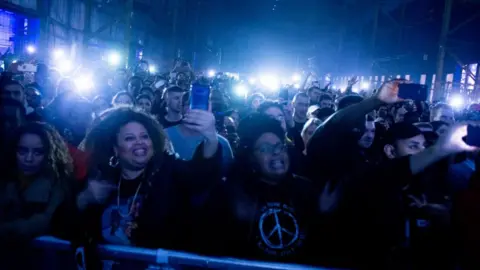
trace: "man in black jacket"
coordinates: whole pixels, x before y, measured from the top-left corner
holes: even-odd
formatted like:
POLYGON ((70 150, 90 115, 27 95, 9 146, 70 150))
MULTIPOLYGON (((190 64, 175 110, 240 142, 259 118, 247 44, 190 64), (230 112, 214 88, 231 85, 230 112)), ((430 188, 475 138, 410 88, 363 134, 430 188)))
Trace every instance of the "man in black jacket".
POLYGON ((361 129, 365 122, 365 115, 385 104, 393 104, 398 102, 398 82, 386 82, 375 96, 339 111, 318 128, 307 147, 310 179, 328 184, 329 192, 333 190, 339 194, 335 213, 332 217, 333 230, 332 252, 338 254, 355 267, 385 266, 392 247, 398 244, 396 236, 398 222, 395 218, 391 219, 388 212, 396 208, 397 196, 408 183, 413 180, 413 176, 421 172, 429 166, 449 155, 465 151, 473 151, 477 148, 465 144, 462 139, 466 134, 466 125, 459 125, 455 126, 433 146, 418 154, 392 160, 370 168, 359 166, 356 153, 357 149, 351 146, 356 144, 359 135, 354 133, 355 129, 361 129))

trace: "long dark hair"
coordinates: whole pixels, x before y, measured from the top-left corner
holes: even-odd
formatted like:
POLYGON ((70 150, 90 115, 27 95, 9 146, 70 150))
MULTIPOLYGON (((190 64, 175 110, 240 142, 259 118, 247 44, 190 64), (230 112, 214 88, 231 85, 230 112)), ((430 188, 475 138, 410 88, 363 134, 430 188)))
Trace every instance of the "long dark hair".
POLYGON ((102 117, 95 124, 87 135, 85 142, 85 151, 90 155, 89 166, 89 174, 98 172, 99 169, 102 174, 109 174, 113 172, 109 164, 109 160, 114 154, 113 148, 116 144, 117 140, 117 135, 120 129, 127 124, 133 122, 139 123, 145 127, 151 139, 155 153, 153 158, 156 162, 160 162, 164 152, 166 136, 161 126, 155 118, 135 108, 126 106, 109 109, 102 114, 102 117))
POLYGON ((31 122, 17 129, 10 145, 10 149, 7 156, 8 160, 5 164, 8 164, 7 170, 9 175, 13 177, 17 174, 17 166, 16 153, 19 141, 24 134, 33 134, 39 136, 45 149, 45 159, 41 174, 43 176, 52 177, 52 180, 68 186, 68 182, 73 176, 73 162, 66 145, 64 141, 57 131, 50 124, 35 122, 31 122))

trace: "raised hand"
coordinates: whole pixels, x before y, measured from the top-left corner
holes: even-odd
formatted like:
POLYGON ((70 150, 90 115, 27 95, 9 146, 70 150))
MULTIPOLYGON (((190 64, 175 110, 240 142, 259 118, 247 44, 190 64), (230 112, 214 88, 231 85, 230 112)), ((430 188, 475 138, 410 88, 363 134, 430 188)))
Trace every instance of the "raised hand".
POLYGON ((398 84, 401 82, 397 81, 390 81, 384 83, 377 92, 376 94, 376 98, 388 104, 392 104, 401 101, 401 100, 398 96, 399 89, 398 84))
POLYGON ((215 124, 215 117, 211 112, 202 110, 189 110, 185 115, 183 122, 186 127, 190 129, 198 132, 205 137, 208 141, 213 141, 217 140, 217 134, 215 124))
MULTIPOLYGON (((435 146, 439 152, 445 155, 449 155, 464 152, 471 152, 479 150, 480 148, 466 144, 463 138, 467 136, 468 123, 457 123, 450 128, 447 133, 440 137, 435 146)), ((478 125, 474 124, 470 123, 470 125, 478 125)))
POLYGON ((348 86, 350 87, 358 83, 359 81, 359 80, 358 76, 353 76, 352 78, 348 80, 348 86))
POLYGON ((285 117, 285 119, 287 126, 292 127, 294 127, 295 124, 293 118, 293 108, 291 103, 289 102, 283 106, 284 113, 285 117))

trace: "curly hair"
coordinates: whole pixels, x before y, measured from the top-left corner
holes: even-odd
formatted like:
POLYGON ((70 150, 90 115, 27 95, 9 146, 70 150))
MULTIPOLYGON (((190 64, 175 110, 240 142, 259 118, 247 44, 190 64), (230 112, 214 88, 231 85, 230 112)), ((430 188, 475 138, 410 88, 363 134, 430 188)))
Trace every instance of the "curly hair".
POLYGON ((136 108, 128 106, 119 106, 121 107, 112 108, 103 112, 98 122, 97 121, 87 135, 85 141, 85 151, 90 155, 89 166, 89 173, 99 170, 103 173, 109 173, 110 168, 108 164, 110 159, 114 154, 113 148, 117 142, 117 135, 122 127, 129 123, 136 122, 144 126, 151 138, 155 154, 153 158, 155 161, 160 162, 165 150, 165 144, 166 136, 161 126, 153 116, 147 114, 136 108))
POLYGON ((46 158, 41 173, 43 175, 53 177, 53 181, 59 181, 59 183, 68 184, 64 181, 73 177, 73 170, 74 170, 72 157, 71 157, 65 142, 55 128, 48 124, 37 122, 32 122, 20 127, 15 131, 15 135, 12 139, 8 156, 11 161, 7 161, 8 167, 6 168, 9 172, 10 176, 14 176, 16 173, 17 164, 16 155, 18 144, 23 135, 28 134, 33 134, 39 136, 45 148, 46 158))

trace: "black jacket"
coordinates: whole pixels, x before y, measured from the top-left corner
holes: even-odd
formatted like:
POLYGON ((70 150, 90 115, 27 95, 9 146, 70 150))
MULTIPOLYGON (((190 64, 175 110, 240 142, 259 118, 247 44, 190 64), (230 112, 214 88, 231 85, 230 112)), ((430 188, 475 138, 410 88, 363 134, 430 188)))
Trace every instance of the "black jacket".
MULTIPOLYGON (((203 159, 203 143, 197 149, 192 160, 188 161, 178 159, 173 155, 165 153, 161 158, 161 162, 155 161, 148 168, 142 185, 148 187, 136 220, 138 227, 132 235, 132 244, 139 246, 153 248, 182 249, 189 249, 191 245, 195 245, 191 240, 189 236, 194 228, 195 228, 189 219, 188 213, 194 211, 190 198, 194 195, 204 192, 221 180, 221 147, 219 147, 215 155, 209 159, 203 159)), ((102 242, 102 216, 105 210, 110 205, 92 205, 83 212, 82 220, 91 241, 96 242, 102 242)), ((116 184, 119 178, 111 174, 107 179, 116 184)), ((109 202, 115 201, 116 191, 109 202)), ((116 172, 118 176, 120 172, 116 172)))

